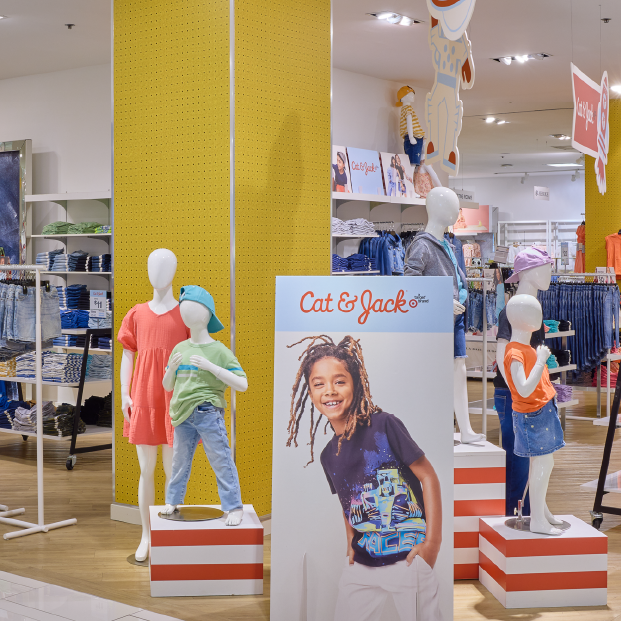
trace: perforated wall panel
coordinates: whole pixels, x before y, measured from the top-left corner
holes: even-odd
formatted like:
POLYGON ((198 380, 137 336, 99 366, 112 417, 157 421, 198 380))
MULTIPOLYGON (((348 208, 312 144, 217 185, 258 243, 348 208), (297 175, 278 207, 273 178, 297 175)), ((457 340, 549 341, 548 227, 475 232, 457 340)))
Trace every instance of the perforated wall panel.
POLYGON ((275 275, 328 275, 330 267, 330 0, 276 0, 235 0, 235 81, 236 273, 237 353, 248 375, 250 386, 247 392, 237 396, 237 458, 244 501, 253 503, 259 515, 269 513, 271 504, 271 468, 275 275))
MULTIPOLYGON (((178 2, 159 0, 114 0, 114 265, 115 335, 126 312, 134 305, 150 300, 153 294, 147 275, 147 256, 158 247, 170 248, 178 257, 178 268, 173 292, 178 296, 180 286, 199 283, 214 295, 217 313, 226 328, 215 336, 230 346, 229 229, 229 7, 227 0, 185 0, 178 2)), ((115 475, 116 502, 136 504, 139 473, 135 447, 122 437, 122 414, 120 404, 119 368, 122 350, 118 345, 115 357, 116 404, 115 475)), ((186 503, 218 502, 215 478, 201 449, 196 452, 186 503)), ((163 502, 164 480, 162 468, 159 463, 156 471, 157 503, 163 502)))
POLYGON ((607 190, 605 196, 599 193, 594 170, 594 158, 586 155, 585 162, 585 207, 586 237, 585 241, 586 269, 588 273, 594 273, 596 267, 606 266, 606 256, 605 237, 611 234, 616 233, 621 229, 621 177, 619 173, 621 169, 621 99, 610 99, 610 141, 607 168, 606 166, 607 190))

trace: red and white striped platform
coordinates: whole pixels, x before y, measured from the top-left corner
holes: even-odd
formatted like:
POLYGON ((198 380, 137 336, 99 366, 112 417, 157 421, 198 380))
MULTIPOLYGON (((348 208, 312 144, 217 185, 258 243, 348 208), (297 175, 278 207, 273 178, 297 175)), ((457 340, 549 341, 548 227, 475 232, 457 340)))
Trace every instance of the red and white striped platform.
POLYGON ((574 516, 556 516, 571 524, 571 528, 558 537, 518 531, 504 525, 505 518, 481 518, 480 523, 480 582, 507 608, 534 608, 557 607, 598 606, 607 604, 607 536, 574 516))
MULTIPOLYGON (((454 579, 479 579, 479 518, 483 516, 505 516, 505 450, 485 441, 473 445, 461 444, 454 447, 454 579)), ((455 434, 455 440, 460 440, 460 434, 455 434)))
MULTIPOLYGON (((182 522, 163 519, 157 516, 164 506, 150 506, 150 528, 151 536, 150 559, 151 597, 231 595, 263 594, 263 527, 252 505, 244 505, 244 515, 241 525, 234 527, 225 525, 224 518, 201 522, 182 522)), ((218 505, 208 505, 220 509, 218 505)))

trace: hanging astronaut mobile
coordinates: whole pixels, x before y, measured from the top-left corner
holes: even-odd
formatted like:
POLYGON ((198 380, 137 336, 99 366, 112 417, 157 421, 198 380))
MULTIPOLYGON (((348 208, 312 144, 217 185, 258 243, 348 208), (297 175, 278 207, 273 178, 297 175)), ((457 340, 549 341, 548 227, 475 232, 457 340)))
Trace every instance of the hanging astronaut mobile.
POLYGON ((435 81, 431 92, 427 95, 425 112, 429 138, 426 161, 429 165, 439 161, 441 167, 450 175, 456 175, 459 168, 459 153, 457 142, 462 127, 463 105, 459 98, 459 88, 472 89, 475 76, 471 45, 466 32, 475 4, 475 0, 426 0, 431 14, 431 26, 429 34, 429 44, 432 54, 435 71, 435 81))

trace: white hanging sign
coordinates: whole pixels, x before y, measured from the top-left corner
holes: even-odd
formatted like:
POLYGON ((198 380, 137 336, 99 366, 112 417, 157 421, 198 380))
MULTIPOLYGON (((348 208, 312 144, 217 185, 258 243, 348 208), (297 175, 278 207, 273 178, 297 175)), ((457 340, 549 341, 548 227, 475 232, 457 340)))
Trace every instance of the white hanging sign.
POLYGON ((550 190, 548 187, 540 186, 534 186, 534 199, 539 200, 550 201, 550 190))

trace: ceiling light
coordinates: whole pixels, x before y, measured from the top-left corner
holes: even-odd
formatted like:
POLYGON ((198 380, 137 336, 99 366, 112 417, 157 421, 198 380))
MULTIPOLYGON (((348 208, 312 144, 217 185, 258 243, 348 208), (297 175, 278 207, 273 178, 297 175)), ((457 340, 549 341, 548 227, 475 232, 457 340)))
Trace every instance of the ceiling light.
POLYGON ((508 122, 505 120, 498 120, 497 119, 496 124, 500 125, 505 124, 508 122))
POLYGON ((502 63, 506 65, 510 65, 512 63, 512 59, 513 60, 511 56, 506 56, 508 57, 502 57, 498 60, 502 63))
POLYGON ((502 164, 501 167, 506 168, 514 166, 512 165, 514 164, 505 163, 507 164, 502 164))
POLYGON ((576 160, 576 164, 583 165, 585 161, 585 157, 584 154, 581 154, 579 158, 576 160))
POLYGON ((414 24, 422 23, 422 21, 394 12, 382 11, 383 12, 368 13, 368 15, 380 20, 386 21, 393 24, 398 24, 404 26, 410 26, 414 24))
POLYGON ((616 93, 621 93, 621 85, 613 85, 615 86, 611 86, 611 90, 616 93))
POLYGON ((486 123, 494 123, 496 119, 495 118, 490 116, 491 117, 487 117, 485 120, 486 123))
POLYGON ((0 20, 5 19, 8 17, 6 16, 0 15, 0 20))
POLYGON ((571 137, 564 134, 552 134, 548 137, 554 138, 560 140, 569 140, 572 138, 571 137))
POLYGON ((511 65, 514 60, 522 64, 529 60, 542 60, 551 56, 550 54, 544 53, 534 53, 536 54, 531 54, 512 56, 505 56, 493 58, 491 59, 497 62, 507 65, 511 65))
POLYGON ((572 163, 557 163, 553 164, 547 164, 548 166, 555 167, 571 167, 582 166, 582 164, 572 163))

